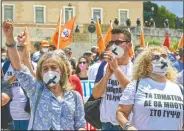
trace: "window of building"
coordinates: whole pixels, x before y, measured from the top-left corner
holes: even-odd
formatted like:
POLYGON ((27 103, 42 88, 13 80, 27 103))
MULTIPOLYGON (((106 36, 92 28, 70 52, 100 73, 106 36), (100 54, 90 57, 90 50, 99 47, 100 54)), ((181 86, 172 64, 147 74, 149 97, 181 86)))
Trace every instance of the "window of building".
POLYGON ((6 4, 8 5, 4 4, 6 5, 3 5, 3 21, 4 21, 8 19, 9 19, 13 21, 14 21, 14 5, 6 4))
POLYGON ((64 23, 65 23, 69 20, 74 16, 75 16, 75 11, 74 7, 72 7, 64 6, 64 23))
POLYGON ((46 6, 38 5, 34 5, 34 23, 36 23, 41 24, 46 23, 46 6))
POLYGON ((127 9, 120 9, 118 10, 119 12, 119 24, 122 25, 126 25, 126 21, 129 16, 129 10, 127 9))
POLYGON ((97 19, 97 15, 100 19, 101 21, 101 25, 103 22, 103 9, 101 8, 92 8, 92 17, 95 23, 97 19))

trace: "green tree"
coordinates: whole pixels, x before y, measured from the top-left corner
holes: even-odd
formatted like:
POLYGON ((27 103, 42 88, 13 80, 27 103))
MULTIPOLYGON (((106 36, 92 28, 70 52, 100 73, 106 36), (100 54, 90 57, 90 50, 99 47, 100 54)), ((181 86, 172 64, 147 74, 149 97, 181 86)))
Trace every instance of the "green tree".
POLYGON ((176 18, 177 16, 168 10, 167 10, 165 6, 158 7, 158 5, 154 3, 151 3, 149 0, 148 2, 144 2, 143 4, 144 8, 144 20, 149 20, 150 16, 149 15, 150 13, 149 12, 151 11, 151 7, 154 7, 153 19, 154 19, 156 27, 160 28, 164 28, 164 23, 165 19, 168 19, 169 21, 169 27, 171 28, 175 28, 176 22, 176 18))

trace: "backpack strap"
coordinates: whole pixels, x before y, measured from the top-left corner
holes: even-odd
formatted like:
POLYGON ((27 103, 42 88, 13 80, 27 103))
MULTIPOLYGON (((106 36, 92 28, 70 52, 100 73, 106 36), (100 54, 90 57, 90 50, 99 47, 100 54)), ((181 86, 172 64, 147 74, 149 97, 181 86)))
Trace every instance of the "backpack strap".
MULTIPOLYGON (((140 80, 139 78, 136 82, 136 86, 135 95, 135 97, 138 89, 138 87, 140 80)), ((134 100, 134 105, 135 103, 135 98, 134 100)))
POLYGON ((178 84, 179 87, 183 96, 184 96, 184 90, 182 86, 183 85, 178 84))
POLYGON ((106 61, 103 61, 100 65, 98 69, 97 75, 96 76, 95 83, 97 83, 102 79, 104 72, 104 68, 107 63, 106 61))
POLYGON ((35 103, 35 109, 33 113, 33 119, 32 126, 31 130, 33 130, 34 120, 35 122, 35 116, 37 109, 38 104, 40 100, 41 95, 43 91, 44 87, 42 88, 41 89, 39 93, 38 91, 38 95, 35 103))
POLYGON ((6 63, 5 61, 2 67, 2 70, 4 74, 5 75, 8 70, 8 69, 10 65, 10 61, 6 61, 6 63))
POLYGON ((135 93, 136 93, 138 88, 139 82, 141 80, 138 79, 136 83, 136 89, 135 93))

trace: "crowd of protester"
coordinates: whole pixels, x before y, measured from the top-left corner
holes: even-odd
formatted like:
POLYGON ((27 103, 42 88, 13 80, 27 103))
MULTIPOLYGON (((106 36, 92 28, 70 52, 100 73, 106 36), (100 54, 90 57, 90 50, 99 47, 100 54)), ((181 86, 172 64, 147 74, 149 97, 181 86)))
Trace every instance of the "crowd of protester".
POLYGON ((6 41, 6 47, 1 47, 1 60, 2 66, 1 70, 2 88, 1 99, 2 125, 2 129, 26 130, 85 130, 86 126, 84 107, 84 101, 81 80, 95 80, 92 95, 93 99, 102 99, 99 107, 100 113, 100 120, 102 123, 102 130, 182 130, 184 122, 183 113, 183 84, 184 48, 181 48, 174 53, 170 52, 166 47, 158 46, 150 46, 146 47, 136 46, 134 50, 134 55, 130 58, 129 53, 132 48, 131 38, 131 34, 128 30, 116 28, 112 30, 112 37, 104 52, 99 52, 97 46, 93 46, 90 51, 86 51, 78 60, 72 57, 72 49, 68 47, 63 49, 57 49, 47 41, 43 40, 39 45, 37 51, 31 54, 26 46, 30 43, 25 43, 26 36, 24 32, 15 37, 13 35, 13 23, 7 19, 3 24, 3 30, 6 41), (98 71, 102 71, 102 77, 97 78, 98 71))

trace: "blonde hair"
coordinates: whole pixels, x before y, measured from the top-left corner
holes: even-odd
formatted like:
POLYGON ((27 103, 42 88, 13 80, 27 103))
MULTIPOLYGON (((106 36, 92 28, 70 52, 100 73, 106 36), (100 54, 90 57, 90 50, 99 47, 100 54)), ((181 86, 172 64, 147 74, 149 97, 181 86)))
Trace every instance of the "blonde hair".
POLYGON ((42 72, 42 66, 43 62, 49 59, 50 59, 57 63, 58 64, 61 71, 62 72, 60 77, 61 77, 60 81, 60 85, 62 89, 67 90, 72 90, 73 88, 74 87, 70 86, 68 78, 68 73, 66 65, 66 63, 57 53, 51 52, 47 52, 49 53, 44 54, 40 59, 38 62, 36 74, 36 78, 38 81, 42 81, 43 83, 43 79, 41 74, 42 72))
POLYGON ((59 54, 59 56, 64 62, 66 66, 68 75, 69 77, 71 73, 72 68, 71 70, 71 65, 68 59, 67 60, 67 56, 66 56, 64 51, 60 49, 58 50, 53 51, 54 54, 55 52, 58 56, 59 54))
MULTIPOLYGON (((132 79, 135 80, 139 80, 137 79, 149 77, 150 73, 151 75, 152 63, 151 65, 152 57, 152 52, 157 51, 161 53, 167 53, 165 49, 163 47, 157 46, 150 46, 146 48, 141 52, 141 54, 135 59, 134 66, 133 75, 132 79)), ((173 81, 173 83, 176 79, 177 75, 177 71, 171 66, 170 62, 168 62, 168 71, 166 75, 166 77, 167 79, 173 81)))

